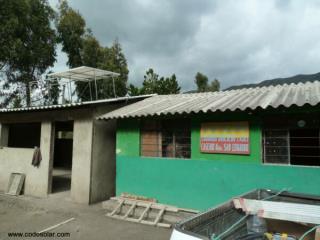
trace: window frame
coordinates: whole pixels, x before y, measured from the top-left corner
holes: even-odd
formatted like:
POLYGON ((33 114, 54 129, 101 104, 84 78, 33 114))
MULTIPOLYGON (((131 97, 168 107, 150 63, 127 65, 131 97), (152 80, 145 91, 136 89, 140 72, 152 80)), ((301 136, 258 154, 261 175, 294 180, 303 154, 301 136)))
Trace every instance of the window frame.
POLYGON ((7 135, 6 147, 8 148, 27 149, 34 149, 34 147, 39 147, 40 149, 41 141, 41 133, 42 131, 41 126, 41 122, 16 122, 12 123, 8 123, 4 124, 6 127, 8 132, 7 135), (20 142, 18 140, 18 145, 16 141, 17 137, 17 130, 19 130, 19 128, 29 128, 32 126, 31 128, 31 132, 30 129, 27 130, 27 135, 26 133, 22 134, 23 138, 29 136, 30 132, 36 134, 31 136, 36 137, 36 139, 33 139, 30 144, 30 141, 25 139, 21 140, 22 139, 20 135, 20 138, 19 136, 20 142), (28 142, 27 146, 21 146, 27 142, 28 142))
MULTIPOLYGON (((263 126, 262 131, 262 142, 261 140, 262 148, 262 161, 263 165, 279 166, 296 167, 318 168, 320 168, 320 163, 319 161, 319 165, 310 165, 296 164, 292 164, 291 159, 291 152, 290 135, 290 131, 297 129, 300 129, 298 128, 291 127, 275 128, 264 128, 263 126), (267 162, 266 159, 266 151, 265 146, 266 148, 265 141, 265 132, 269 130, 273 131, 276 130, 281 131, 286 131, 287 146, 288 156, 288 163, 277 163, 267 162)), ((318 130, 319 147, 320 149, 320 126, 316 127, 313 127, 318 130)), ((313 128, 307 127, 303 129, 311 129, 313 128)), ((320 154, 319 157, 320 159, 320 154)))
MULTIPOLYGON (((173 130, 172 135, 172 141, 174 146, 173 149, 173 153, 174 151, 173 157, 169 156, 164 156, 163 151, 164 153, 163 145, 164 147, 163 141, 163 137, 165 129, 163 126, 168 123, 173 122, 171 123, 176 124, 179 120, 183 120, 181 119, 161 119, 159 120, 147 119, 140 122, 140 134, 139 153, 140 157, 147 158, 151 158, 174 159, 179 159, 186 160, 191 159, 191 121, 188 117, 187 121, 188 123, 184 126, 187 126, 187 131, 185 131, 190 136, 188 137, 189 143, 188 150, 182 152, 187 152, 188 157, 177 157, 177 133, 180 131, 174 128, 172 129, 167 128, 166 130, 173 130), (143 146, 148 145, 143 143, 144 141, 144 133, 151 132, 153 131, 156 133, 157 137, 157 156, 146 156, 146 155, 143 151, 143 146), (156 128, 154 129, 145 126, 149 123, 152 122, 152 121, 156 123, 156 128)), ((187 119, 182 119, 185 120, 187 119)), ((184 129, 186 128, 181 128, 184 129)))

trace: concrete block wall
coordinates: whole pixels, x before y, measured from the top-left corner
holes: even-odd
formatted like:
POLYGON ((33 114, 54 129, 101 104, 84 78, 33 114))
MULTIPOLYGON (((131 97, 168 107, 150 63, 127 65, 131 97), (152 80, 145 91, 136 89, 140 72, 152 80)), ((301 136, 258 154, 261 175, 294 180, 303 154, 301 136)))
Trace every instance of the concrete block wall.
POLYGON ((1 116, 0 131, 0 191, 5 191, 9 180, 10 173, 15 172, 20 172, 26 174, 25 187, 25 194, 40 197, 45 197, 51 192, 52 178, 51 170, 53 166, 54 136, 55 131, 54 126, 56 121, 74 121, 73 144, 72 172, 71 183, 71 197, 73 201, 85 204, 93 203, 107 199, 115 194, 115 134, 116 128, 115 121, 96 121, 94 117, 118 107, 117 105, 99 108, 93 111, 86 109, 79 109, 72 111, 54 111, 34 113, 15 114, 10 114, 1 116), (8 141, 8 128, 6 123, 23 123, 26 122, 41 122, 41 140, 40 147, 42 155, 42 161, 39 168, 35 168, 31 164, 34 149, 30 148, 11 148, 7 147, 8 141))
POLYGON ((76 202, 80 203, 89 204, 90 202, 90 193, 91 171, 92 149, 93 119, 78 119, 74 121, 73 146, 72 173, 71 182, 71 198, 76 202))
POLYGON ((8 128, 7 126, 0 123, 0 147, 3 146, 7 146, 8 144, 8 135, 9 133, 8 128))
POLYGON ((79 119, 74 121, 73 154, 71 185, 71 197, 75 202, 87 204, 98 202, 114 196, 115 192, 115 154, 116 126, 115 121, 110 121, 106 122, 89 119, 79 119))
POLYGON ((90 199, 90 203, 93 203, 105 200, 115 195, 115 180, 116 170, 115 153, 116 131, 116 124, 115 120, 111 121, 94 121, 93 144, 92 160, 91 179, 90 199))
POLYGON ((1 135, 1 144, 5 146, 0 147, 0 161, 1 165, 0 172, 0 191, 6 191, 9 179, 11 173, 24 173, 26 176, 24 189, 24 193, 28 195, 40 197, 46 197, 48 193, 49 175, 49 164, 51 160, 52 154, 52 131, 53 131, 51 122, 42 122, 41 127, 41 140, 40 147, 42 156, 42 160, 38 168, 31 165, 34 149, 30 148, 10 148, 6 147, 7 145, 6 132, 5 134, 6 128, 4 124, 0 127, 1 135))

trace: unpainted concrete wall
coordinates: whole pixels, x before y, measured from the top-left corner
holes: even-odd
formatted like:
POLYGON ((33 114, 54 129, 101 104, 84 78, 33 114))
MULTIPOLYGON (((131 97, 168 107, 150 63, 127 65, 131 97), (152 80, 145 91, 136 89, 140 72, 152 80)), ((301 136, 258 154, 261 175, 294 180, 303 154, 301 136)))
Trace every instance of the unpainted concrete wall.
MULTIPOLYGON (((31 165, 34 150, 30 148, 9 148, 4 146, 0 148, 0 162, 1 166, 0 171, 0 191, 6 191, 9 179, 11 173, 23 173, 26 175, 24 191, 26 195, 30 195, 34 196, 43 197, 47 196, 48 192, 49 176, 49 165, 52 154, 50 150, 52 145, 52 124, 49 122, 42 122, 41 127, 41 140, 40 147, 42 155, 42 160, 38 168, 31 165)), ((6 130, 2 127, 1 127, 1 132, 6 130)), ((4 145, 5 145, 5 141, 0 141, 4 145)), ((2 133, 0 136, 4 136, 2 133)))
POLYGON ((8 126, 2 125, 0 122, 0 146, 7 146, 8 144, 8 138, 9 130, 8 126))
MULTIPOLYGON (((92 108, 69 109, 34 112, 20 112, 16 113, 0 114, 0 122, 4 124, 9 123, 42 122, 41 129, 41 142, 40 146, 43 159, 39 168, 35 168, 31 164, 34 149, 14 148, 0 148, 0 190, 4 191, 8 183, 10 172, 19 172, 26 173, 25 194, 35 196, 44 197, 51 192, 51 184, 52 178, 51 173, 53 162, 54 136, 54 122, 59 121, 74 121, 73 153, 72 164, 71 197, 75 202, 87 204, 104 200, 114 195, 115 189, 115 121, 95 121, 94 118, 119 107, 126 103, 117 104, 103 105, 92 108)), ((0 146, 7 146, 8 134, 7 127, 0 125, 0 146)))
POLYGON ((91 171, 92 149, 93 120, 90 118, 86 118, 82 119, 78 119, 74 121, 73 149, 71 187, 71 197, 75 202, 88 204, 90 201, 90 191, 91 171))
POLYGON ((90 203, 98 202, 109 198, 115 195, 115 179, 116 171, 115 152, 116 130, 116 124, 115 120, 111 121, 95 121, 93 130, 93 144, 92 161, 91 180, 91 184, 90 203))

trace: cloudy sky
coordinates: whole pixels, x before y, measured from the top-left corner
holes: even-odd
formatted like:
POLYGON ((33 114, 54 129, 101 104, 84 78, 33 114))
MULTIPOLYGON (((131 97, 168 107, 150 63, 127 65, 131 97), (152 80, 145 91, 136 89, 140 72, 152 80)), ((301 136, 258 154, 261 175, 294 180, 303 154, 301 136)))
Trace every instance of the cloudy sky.
MULTIPOLYGON (((175 73, 184 91, 194 89, 194 75, 199 71, 205 74, 211 79, 218 78, 223 88, 237 84, 256 82, 271 78, 292 76, 301 73, 306 74, 320 72, 320 1, 288 0, 165 0, 158 1, 151 0, 69 0, 70 5, 81 13, 94 34, 103 45, 109 46, 115 38, 118 38, 123 47, 129 66, 129 83, 141 84, 146 70, 151 67, 162 76, 168 76, 175 73)), ((56 71, 65 69, 66 56, 59 51, 58 60, 55 66, 56 71)), ((57 0, 49 0, 52 5, 56 5, 57 0)))

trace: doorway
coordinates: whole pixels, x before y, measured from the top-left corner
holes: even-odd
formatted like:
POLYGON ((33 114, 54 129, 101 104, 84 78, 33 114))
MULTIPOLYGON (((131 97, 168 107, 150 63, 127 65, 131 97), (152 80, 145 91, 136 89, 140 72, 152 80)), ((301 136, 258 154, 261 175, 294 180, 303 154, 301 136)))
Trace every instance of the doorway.
POLYGON ((66 121, 62 122, 55 122, 55 128, 54 151, 53 158, 52 181, 52 185, 51 192, 54 193, 61 192, 70 191, 71 187, 71 172, 72 168, 73 136, 73 121, 66 121))

